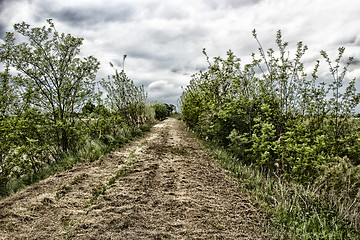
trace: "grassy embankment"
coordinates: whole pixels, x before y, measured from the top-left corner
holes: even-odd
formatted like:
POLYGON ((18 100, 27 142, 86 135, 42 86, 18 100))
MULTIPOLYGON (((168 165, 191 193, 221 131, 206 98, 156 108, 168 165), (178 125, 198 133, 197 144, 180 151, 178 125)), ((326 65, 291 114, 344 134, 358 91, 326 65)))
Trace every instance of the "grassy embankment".
POLYGON ((46 178, 60 171, 72 168, 76 163, 89 161, 90 162, 99 160, 101 164, 101 160, 109 153, 142 135, 150 130, 150 125, 145 125, 138 128, 128 126, 125 126, 121 128, 116 136, 107 136, 101 140, 99 139, 92 139, 89 137, 85 144, 73 151, 67 153, 63 153, 59 160, 41 169, 37 172, 32 172, 24 175, 18 178, 14 178, 8 182, 6 188, 5 186, 6 191, 3 191, 0 197, 5 197, 23 188, 46 178))
POLYGON ((360 205, 359 196, 353 196, 353 191, 357 190, 352 188, 351 183, 355 177, 360 180, 359 167, 354 167, 353 171, 341 172, 342 176, 328 175, 332 172, 339 172, 344 168, 350 169, 346 160, 342 159, 338 159, 338 164, 334 164, 332 169, 325 170, 324 175, 318 178, 314 184, 304 185, 289 181, 286 181, 275 173, 265 173, 250 165, 246 165, 229 152, 221 148, 210 143, 205 143, 209 152, 219 163, 224 168, 230 171, 235 178, 240 182, 243 190, 255 201, 259 203, 269 215, 273 223, 273 227, 279 231, 279 238, 286 239, 360 239, 360 233, 359 229, 360 221, 360 205))

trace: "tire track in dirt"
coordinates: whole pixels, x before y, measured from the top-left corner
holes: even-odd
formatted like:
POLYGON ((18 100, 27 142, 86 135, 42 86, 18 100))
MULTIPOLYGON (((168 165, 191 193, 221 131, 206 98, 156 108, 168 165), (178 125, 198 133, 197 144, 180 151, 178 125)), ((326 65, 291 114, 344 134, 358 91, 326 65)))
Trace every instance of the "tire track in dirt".
POLYGON ((226 172, 210 159, 200 145, 186 130, 180 120, 168 119, 153 127, 151 132, 144 137, 110 154, 105 160, 92 163, 82 163, 67 171, 62 172, 9 197, 0 201, 0 239, 271 239, 271 234, 266 232, 267 222, 265 215, 247 198, 242 195, 237 182, 228 176, 226 172))

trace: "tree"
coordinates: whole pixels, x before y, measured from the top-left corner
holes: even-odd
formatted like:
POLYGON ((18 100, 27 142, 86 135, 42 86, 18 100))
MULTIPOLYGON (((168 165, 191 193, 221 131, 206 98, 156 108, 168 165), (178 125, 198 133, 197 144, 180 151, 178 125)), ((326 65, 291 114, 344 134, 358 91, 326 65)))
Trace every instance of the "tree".
POLYGON ((1 55, 0 56, 0 62, 4 62, 4 71, 0 73, 0 120, 1 122, 1 118, 10 113, 14 111, 16 109, 12 109, 12 106, 16 105, 15 104, 16 94, 14 88, 13 79, 9 72, 10 68, 10 65, 8 60, 9 56, 9 53, 5 53, 1 55))
MULTIPOLYGON (((109 107, 113 113, 118 113, 122 117, 123 117, 127 124, 134 126, 145 123, 143 118, 142 120, 144 114, 147 95, 146 94, 143 86, 136 86, 132 80, 128 78, 123 69, 121 72, 114 68, 112 63, 109 65, 115 69, 115 75, 110 76, 106 79, 102 79, 101 85, 107 92, 107 98, 109 107)), ((126 57, 124 54, 124 61, 126 57)))
POLYGON ((168 111, 167 106, 168 105, 159 103, 155 102, 153 106, 155 110, 155 119, 162 121, 162 120, 166 119, 167 115, 168 117, 168 111))
POLYGON ((172 112, 176 110, 176 106, 172 104, 169 104, 165 103, 165 105, 167 109, 167 117, 171 116, 171 114, 174 113, 172 112))
POLYGON ((92 56, 81 59, 77 56, 80 52, 80 47, 84 39, 75 37, 69 34, 59 33, 55 28, 54 24, 51 19, 47 19, 48 26, 30 28, 30 25, 24 22, 14 25, 15 32, 26 38, 28 41, 17 44, 14 33, 7 32, 5 42, 0 48, 0 56, 7 56, 7 61, 10 67, 15 68, 19 73, 17 78, 18 84, 26 93, 26 95, 30 101, 29 107, 38 109, 43 113, 49 115, 50 126, 53 127, 55 139, 58 144, 57 148, 66 151, 69 149, 69 142, 71 137, 70 128, 74 126, 75 122, 73 118, 77 112, 80 112, 83 106, 93 95, 94 91, 96 73, 100 64, 96 58, 92 56))
POLYGON ((88 116, 92 113, 93 113, 95 109, 95 105, 89 100, 86 104, 82 109, 82 111, 84 115, 88 116))

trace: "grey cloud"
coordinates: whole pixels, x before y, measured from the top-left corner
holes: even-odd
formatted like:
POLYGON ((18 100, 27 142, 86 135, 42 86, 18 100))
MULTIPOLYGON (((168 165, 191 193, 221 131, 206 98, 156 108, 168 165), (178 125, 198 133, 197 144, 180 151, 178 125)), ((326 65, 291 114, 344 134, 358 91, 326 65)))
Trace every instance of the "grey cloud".
POLYGON ((245 7, 243 6, 253 5, 257 4, 263 0, 227 0, 228 4, 233 7, 236 8, 245 7))
POLYGON ((0 22, 0 39, 3 39, 4 41, 6 33, 7 29, 6 25, 0 22))
POLYGON ((84 7, 80 8, 66 7, 59 10, 51 9, 43 9, 46 15, 48 15, 59 20, 67 23, 74 24, 74 26, 78 25, 82 27, 88 27, 92 25, 101 24, 105 22, 124 22, 131 21, 133 17, 134 13, 134 9, 128 6, 101 9, 94 7, 84 7))
POLYGON ((182 69, 179 67, 174 67, 169 70, 174 73, 182 72, 182 69))
POLYGON ((207 36, 209 32, 206 28, 200 26, 186 25, 183 26, 176 29, 174 28, 169 24, 168 28, 166 29, 152 29, 149 33, 149 34, 153 40, 154 41, 160 44, 172 44, 170 43, 186 44, 197 41, 198 40, 207 36))
POLYGON ((206 66, 196 66, 195 71, 196 69, 196 72, 202 71, 203 72, 207 70, 209 68, 206 66))
POLYGON ((264 0, 225 0, 221 1, 213 0, 206 0, 206 4, 213 10, 216 10, 220 8, 229 8, 227 7, 236 8, 240 8, 245 7, 251 5, 255 5, 259 3, 264 0))
MULTIPOLYGON (((181 93, 180 86, 186 86, 194 72, 207 70, 206 58, 202 54, 202 50, 205 46, 212 61, 213 56, 225 56, 227 50, 232 49, 238 57, 242 58, 242 63, 248 63, 251 52, 258 54, 256 41, 251 37, 251 30, 257 28, 260 40, 266 50, 275 45, 276 29, 284 29, 284 39, 295 44, 298 39, 309 45, 309 54, 316 49, 328 49, 338 42, 350 49, 351 54, 359 52, 360 37, 355 37, 359 32, 359 20, 355 16, 360 5, 355 1, 350 5, 336 2, 329 4, 324 0, 304 2, 300 1, 252 0, 205 0, 195 1, 191 0, 181 1, 131 0, 111 0, 103 4, 95 0, 90 1, 26 0, 0 0, 0 35, 12 30, 11 21, 26 21, 33 25, 43 25, 46 18, 53 18, 58 30, 86 38, 80 54, 96 56, 102 63, 99 78, 114 74, 108 63, 111 60, 117 69, 122 69, 122 55, 127 54, 125 69, 128 75, 137 84, 143 84, 149 93, 149 99, 176 104, 176 100, 181 93), (335 35, 331 27, 337 23, 347 25, 335 35), (329 7, 328 11, 318 11, 318 6, 329 7), (155 81, 164 81, 161 84, 150 85, 155 81), (288 35, 296 36, 296 40, 288 39, 288 35), (336 19, 330 12, 337 13, 336 19), (339 5, 343 11, 338 13, 339 5), (330 40, 323 41, 328 35, 330 40)), ((306 62, 313 66, 315 59, 309 58, 306 62)), ((360 64, 357 60, 353 66, 360 64)))
POLYGON ((155 57, 153 53, 149 52, 150 51, 143 49, 145 50, 141 50, 132 48, 128 50, 126 54, 127 54, 132 58, 145 59, 149 60, 147 59, 154 59, 154 57, 155 57))
MULTIPOLYGON (((11 30, 11 28, 10 30, 8 24, 10 23, 6 22, 0 18, 0 39, 4 39, 5 38, 5 34, 6 32, 11 30)), ((4 9, 5 11, 8 6, 9 8, 9 5, 15 3, 13 2, 17 2, 20 0, 11 1, 13 0, 0 0, 0 14, 3 13, 4 9)))
POLYGON ((152 50, 150 46, 149 48, 141 49, 129 49, 126 54, 131 58, 134 58, 146 60, 152 65, 150 66, 156 69, 167 69, 171 68, 174 62, 176 57, 172 54, 165 51, 166 50, 160 51, 152 50))
POLYGON ((20 0, 14 0, 16 1, 12 0, 0 0, 0 13, 4 10, 7 4, 12 3, 20 0))
POLYGON ((360 42, 358 37, 356 36, 358 35, 340 35, 339 33, 333 43, 334 46, 352 46, 359 45, 360 42))
MULTIPOLYGON (((172 89, 166 88, 161 91, 157 91, 157 92, 152 90, 152 95, 158 97, 156 98, 161 98, 165 99, 175 97, 177 98, 181 93, 181 88, 179 88, 179 90, 172 89)), ((151 95, 150 96, 151 98, 151 95)))
POLYGON ((360 46, 360 34, 359 36, 355 35, 350 37, 349 37, 346 39, 340 40, 338 43, 338 45, 343 46, 360 46))
POLYGON ((357 39, 357 36, 352 36, 352 37, 345 41, 344 40, 344 44, 355 44, 357 39))
POLYGON ((2 12, 4 8, 4 3, 5 5, 6 0, 0 0, 0 12, 2 12))
POLYGON ((0 0, 0 14, 5 8, 6 10, 6 6, 7 8, 9 4, 12 4, 18 2, 22 2, 33 3, 33 0, 0 0))
POLYGON ((185 19, 189 16, 187 12, 182 10, 182 9, 175 8, 171 7, 163 7, 165 8, 161 9, 159 13, 160 17, 164 18, 168 20, 180 20, 185 19))

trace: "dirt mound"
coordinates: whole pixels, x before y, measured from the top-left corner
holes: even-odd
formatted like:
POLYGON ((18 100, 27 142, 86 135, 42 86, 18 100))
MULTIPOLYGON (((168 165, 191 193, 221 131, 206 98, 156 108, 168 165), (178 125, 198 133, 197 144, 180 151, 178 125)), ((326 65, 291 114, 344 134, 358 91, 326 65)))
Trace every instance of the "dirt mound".
POLYGON ((9 197, 0 201, 0 239, 268 239, 272 236, 265 232, 267 224, 265 216, 250 200, 242 195, 237 182, 232 179, 217 164, 210 160, 196 140, 190 136, 180 121, 168 119, 155 126, 147 136, 132 143, 109 155, 105 160, 80 164, 70 170, 62 172, 9 197))

